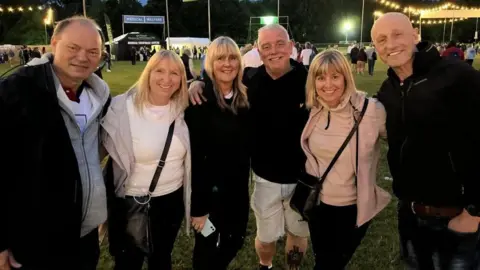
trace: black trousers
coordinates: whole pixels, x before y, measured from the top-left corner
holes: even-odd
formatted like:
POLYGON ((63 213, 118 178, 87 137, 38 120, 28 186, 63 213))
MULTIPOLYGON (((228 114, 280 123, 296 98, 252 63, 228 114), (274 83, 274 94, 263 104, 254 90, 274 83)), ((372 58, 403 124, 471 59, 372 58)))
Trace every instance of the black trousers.
POLYGON ((358 228, 356 227, 357 209, 356 205, 340 207, 328 205, 322 203, 313 210, 314 212, 310 221, 309 226, 312 244, 315 257, 315 270, 337 270, 344 269, 348 263, 364 237, 370 223, 367 223, 358 228))
POLYGON ((404 201, 399 201, 398 208, 398 223, 401 248, 401 256, 408 269, 425 270, 476 270, 480 269, 480 228, 474 233, 462 233, 454 231, 448 228, 449 218, 421 217, 415 215, 411 209, 411 203, 404 201))
MULTIPOLYGON (((171 256, 175 241, 185 213, 183 197, 183 187, 174 192, 163 196, 152 197, 150 212, 154 252, 148 258, 148 270, 168 270, 172 269, 171 260, 171 256)), ((115 270, 141 270, 147 256, 132 243, 124 243, 124 248, 119 254, 115 255, 115 270)))
POLYGON ((248 222, 249 212, 248 185, 244 191, 234 191, 222 193, 213 195, 213 207, 209 214, 209 219, 215 227, 216 231, 206 238, 201 234, 197 233, 195 236, 195 244, 193 256, 193 269, 198 270, 226 270, 228 266, 236 256, 238 252, 243 246, 248 222))
MULTIPOLYGON (((68 265, 67 269, 84 270, 96 270, 99 259, 100 254, 98 229, 94 229, 94 230, 80 239, 80 244, 78 258, 76 262, 70 262, 73 264, 69 266, 68 265)), ((21 270, 31 270, 46 269, 44 268, 39 268, 27 266, 24 266, 18 269, 21 270)), ((43 265, 45 262, 39 262, 39 265, 43 265)), ((59 268, 52 268, 55 269, 61 269, 59 268)), ((55 264, 54 260, 52 263, 55 264)), ((11 269, 16 269, 15 267, 11 269)))
POLYGON ((466 62, 470 65, 472 66, 474 61, 474 59, 467 59, 466 62))
POLYGON ((373 75, 375 63, 375 60, 371 59, 369 59, 368 62, 368 69, 369 75, 373 75))

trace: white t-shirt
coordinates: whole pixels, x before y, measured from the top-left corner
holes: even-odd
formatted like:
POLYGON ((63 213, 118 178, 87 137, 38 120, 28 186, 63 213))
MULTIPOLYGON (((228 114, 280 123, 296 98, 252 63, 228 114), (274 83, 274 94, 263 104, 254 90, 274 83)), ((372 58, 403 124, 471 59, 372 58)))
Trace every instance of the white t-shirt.
MULTIPOLYGON (((171 115, 170 104, 163 106, 144 106, 142 116, 138 113, 134 106, 132 96, 127 99, 127 108, 130 124, 130 129, 133 145, 133 149, 135 161, 134 168, 130 177, 126 184, 126 195, 133 196, 142 196, 147 194, 155 171, 164 148, 167 135, 170 123, 171 115)), ((166 160, 165 166, 161 174, 156 188, 151 196, 160 196, 172 193, 180 188, 183 184, 186 149, 182 142, 174 135, 172 141, 166 160)))
POLYGON ((75 117, 77 123, 82 134, 84 132, 88 122, 93 112, 94 103, 94 99, 91 95, 91 89, 85 86, 81 93, 79 97, 80 102, 71 101, 68 97, 63 88, 59 83, 59 88, 57 92, 60 99, 64 100, 64 104, 68 107, 75 117))
POLYGON ((312 49, 304 49, 303 51, 302 49, 301 56, 303 64, 303 65, 307 66, 310 65, 310 57, 313 52, 312 49))
POLYGON ((294 46, 293 45, 292 52, 292 53, 290 57, 291 58, 294 60, 297 60, 298 56, 298 51, 296 47, 294 46))
POLYGON ((264 64, 262 62, 257 48, 254 48, 248 52, 244 55, 242 59, 244 64, 244 67, 258 67, 264 64))
POLYGON ((349 45, 347 48, 347 53, 350 55, 352 48, 353 50, 354 45, 349 45))

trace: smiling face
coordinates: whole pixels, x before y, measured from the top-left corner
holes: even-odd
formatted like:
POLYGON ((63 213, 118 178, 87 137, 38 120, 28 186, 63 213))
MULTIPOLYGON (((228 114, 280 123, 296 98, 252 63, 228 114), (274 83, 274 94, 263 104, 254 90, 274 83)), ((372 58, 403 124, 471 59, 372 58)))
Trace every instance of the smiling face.
POLYGON ((258 38, 258 47, 260 56, 267 70, 270 74, 281 75, 285 74, 290 68, 290 57, 292 50, 292 43, 289 39, 288 35, 285 29, 277 28, 268 28, 259 31, 258 38))
POLYGON ((240 51, 237 44, 229 37, 222 36, 217 38, 209 45, 205 63, 205 70, 209 77, 219 86, 220 84, 225 87, 230 84, 232 88, 235 83, 241 81, 243 68, 242 64, 240 51))
POLYGON ((335 108, 341 101, 341 99, 345 91, 345 79, 344 75, 333 68, 329 68, 326 72, 317 76, 315 80, 315 87, 317 95, 321 100, 331 108, 335 108))
POLYGON ((182 77, 181 70, 176 63, 174 63, 171 59, 165 58, 160 60, 156 66, 154 66, 150 72, 149 81, 149 88, 152 95, 166 99, 164 100, 169 100, 175 92, 179 90, 181 86, 182 77))
POLYGON ((372 39, 378 54, 384 63, 393 68, 398 68, 407 65, 411 63, 418 38, 416 31, 413 28, 409 20, 405 15, 398 13, 387 13, 376 21, 372 29, 372 39))
POLYGON ((215 80, 219 83, 232 83, 237 76, 240 68, 240 61, 236 55, 232 54, 222 55, 217 58, 217 59, 213 61, 213 73, 215 80))
POLYGON ((307 108, 326 106, 329 108, 335 108, 346 98, 352 93, 356 91, 356 87, 349 62, 344 55, 340 51, 333 49, 328 49, 317 54, 311 63, 308 74, 306 88, 306 102, 307 108))
POLYGON ((73 81, 81 81, 87 79, 98 67, 101 57, 101 53, 102 43, 100 35, 93 25, 83 22, 73 22, 57 35, 53 36, 51 44, 54 57, 54 64, 56 71, 67 77, 73 81))

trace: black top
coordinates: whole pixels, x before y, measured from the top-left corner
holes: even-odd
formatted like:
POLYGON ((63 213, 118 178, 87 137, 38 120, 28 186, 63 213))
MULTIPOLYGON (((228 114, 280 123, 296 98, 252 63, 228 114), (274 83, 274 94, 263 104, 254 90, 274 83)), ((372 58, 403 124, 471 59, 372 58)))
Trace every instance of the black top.
MULTIPOLYGON (((204 94, 207 99, 202 105, 190 106, 185 113, 185 120, 189 128, 192 157, 192 192, 191 215, 195 217, 203 216, 212 211, 212 203, 223 203, 212 198, 221 198, 224 203, 228 200, 228 208, 234 212, 237 205, 248 205, 248 185, 250 166, 250 157, 248 149, 248 127, 247 108, 242 108, 235 115, 231 110, 219 108, 212 84, 205 73, 205 85, 204 94), (218 196, 213 196, 215 192, 218 196)), ((226 99, 227 104, 231 104, 232 99, 226 99)))
POLYGON ((73 262, 79 260, 80 232, 82 212, 82 191, 78 164, 68 131, 62 117, 54 84, 51 63, 20 68, 17 72, 0 81, 0 125, 2 129, 0 136, 1 147, 0 156, 0 202, 4 214, 0 223, 0 252, 6 249, 11 249, 15 255, 16 259, 29 269, 39 269, 44 267, 45 258, 55 254, 60 262, 49 265, 49 269, 71 269, 77 269, 73 262))
POLYGON ((460 206, 472 204, 480 206, 480 171, 478 167, 480 163, 480 141, 478 131, 478 108, 480 108, 480 73, 467 64, 458 60, 442 59, 434 45, 422 41, 418 46, 418 51, 415 55, 413 66, 413 74, 402 83, 392 69, 388 71, 389 78, 384 81, 377 96, 385 107, 387 114, 386 125, 389 145, 388 160, 391 172, 394 180, 393 185, 394 192, 401 200, 421 202, 431 205, 446 206, 460 206))
POLYGON ((305 108, 305 88, 307 76, 307 71, 301 63, 291 60, 291 70, 281 77, 275 80, 270 77, 263 65, 257 68, 246 68, 244 74, 244 83, 248 88, 248 96, 250 104, 250 111, 252 162, 253 171, 259 176, 269 181, 277 183, 296 183, 296 178, 305 167, 306 158, 301 148, 300 140, 301 134, 308 118, 308 112, 305 108))
POLYGON ((187 81, 193 79, 193 76, 190 70, 189 62, 190 58, 188 55, 184 54, 182 54, 181 59, 184 65, 186 72, 187 81))

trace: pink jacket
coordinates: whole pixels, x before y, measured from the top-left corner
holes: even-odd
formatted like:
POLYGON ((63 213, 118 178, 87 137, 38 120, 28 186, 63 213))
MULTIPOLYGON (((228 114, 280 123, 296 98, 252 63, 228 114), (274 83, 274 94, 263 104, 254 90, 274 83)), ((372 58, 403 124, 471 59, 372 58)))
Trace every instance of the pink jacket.
MULTIPOLYGON (((390 194, 381 188, 377 186, 376 181, 377 168, 380 156, 380 137, 386 138, 386 132, 385 125, 386 113, 382 104, 375 99, 370 98, 366 112, 362 121, 359 127, 359 153, 357 183, 357 226, 363 225, 377 215, 381 210, 387 206, 391 198, 390 194)), ((303 131, 301 138, 301 142, 302 148, 307 157, 306 166, 307 173, 318 177, 322 176, 314 157, 308 146, 308 140, 312 133, 319 116, 322 106, 312 108, 308 121, 303 131)), ((355 108, 361 111, 365 98, 365 93, 360 92, 352 93, 351 100, 355 108)), ((356 154, 356 136, 354 136, 347 147, 351 147, 351 152, 356 154)), ((352 155, 352 164, 355 164, 355 155, 352 155)))

